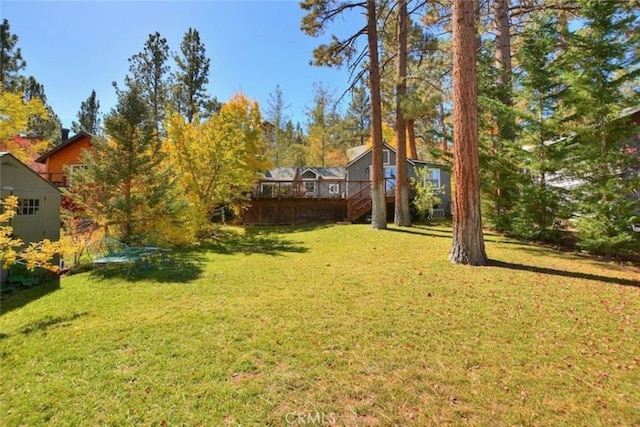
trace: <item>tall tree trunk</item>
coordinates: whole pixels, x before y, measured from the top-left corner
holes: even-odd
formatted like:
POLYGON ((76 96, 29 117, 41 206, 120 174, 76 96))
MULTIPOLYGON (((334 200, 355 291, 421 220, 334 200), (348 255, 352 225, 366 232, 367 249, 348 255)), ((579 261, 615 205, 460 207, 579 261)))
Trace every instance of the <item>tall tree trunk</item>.
MULTIPOLYGON (((513 107, 511 75, 512 71, 510 33, 509 0, 494 0, 493 6, 494 10, 495 44, 494 60, 497 71, 496 84, 498 99, 506 108, 513 107)), ((515 124, 510 114, 499 113, 497 117, 498 136, 493 141, 492 150, 497 157, 502 150, 502 140, 513 140, 515 124)), ((509 180, 497 169, 495 179, 498 184, 496 189, 497 207, 499 213, 510 211, 512 203, 509 199, 509 192, 502 185, 509 180)))
POLYGON ((397 66, 398 78, 396 86, 396 135, 397 139, 396 164, 395 204, 394 213, 394 223, 399 226, 411 226, 409 203, 406 152, 407 141, 406 140, 406 124, 401 106, 402 101, 406 95, 407 53, 407 0, 400 0, 399 6, 397 30, 397 41, 398 45, 397 62, 397 66))
POLYGON ((415 119, 407 119, 406 122, 407 133, 409 145, 410 153, 410 158, 418 160, 417 146, 416 142, 415 127, 415 119))
POLYGON ((474 265, 485 265, 488 261, 485 251, 482 228, 480 196, 478 148, 477 86, 475 36, 474 2, 466 0, 453 0, 453 94, 454 142, 453 146, 455 187, 454 198, 453 244, 449 259, 455 263, 474 265))
MULTIPOLYGON (((500 100, 505 106, 512 106, 511 85, 511 76, 512 68, 510 38, 509 5, 509 0, 494 0, 495 44, 495 51, 494 55, 495 61, 495 65, 498 70, 498 74, 496 80, 496 86, 499 88, 500 100)), ((505 139, 509 139, 513 138, 513 126, 506 120, 502 125, 501 130, 505 139)))
POLYGON ((387 224, 386 211, 385 184, 383 170, 383 147, 380 75, 378 55, 378 47, 376 5, 375 0, 367 0, 367 29, 368 47, 370 60, 369 69, 369 78, 371 105, 371 125, 372 147, 372 228, 377 229, 387 229, 387 224))

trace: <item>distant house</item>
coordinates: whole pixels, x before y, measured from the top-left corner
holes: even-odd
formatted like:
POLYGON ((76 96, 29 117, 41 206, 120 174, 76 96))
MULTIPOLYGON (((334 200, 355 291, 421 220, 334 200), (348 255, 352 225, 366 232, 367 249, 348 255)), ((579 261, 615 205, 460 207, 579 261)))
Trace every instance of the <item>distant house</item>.
POLYGON ((279 167, 268 171, 264 174, 260 181, 260 193, 262 197, 281 197, 286 196, 293 197, 316 198, 339 198, 343 197, 346 190, 345 181, 346 168, 338 167, 279 167))
MULTIPOLYGON (((57 187, 43 178, 11 154, 6 152, 0 152, 0 199, 13 195, 19 198, 17 213, 11 220, 10 224, 13 229, 13 234, 23 240, 26 244, 47 239, 57 241, 60 237, 60 211, 61 193, 57 187)), ((6 273, 3 271, 3 280, 6 273)))
MULTIPOLYGON (((371 147, 359 146, 348 151, 349 161, 345 167, 278 167, 264 173, 249 196, 251 201, 243 217, 245 223, 254 224, 296 224, 312 222, 353 221, 363 220, 371 211, 371 147)), ((407 174, 409 178, 417 178, 416 170, 427 166, 431 172, 429 179, 433 182, 435 188, 441 189, 440 197, 442 201, 434 210, 434 216, 447 217, 451 215, 451 197, 450 174, 446 165, 407 159, 407 174)), ((393 218, 394 194, 396 182, 395 151, 391 146, 385 145, 383 153, 385 184, 387 191, 388 218, 393 218)))
MULTIPOLYGON (((416 170, 427 167, 430 171, 430 178, 434 188, 440 190, 439 196, 441 203, 436 207, 435 216, 446 217, 451 216, 451 176, 448 166, 444 164, 411 159, 407 159, 407 175, 410 180, 417 178, 416 170)), ((361 182, 371 182, 372 148, 365 146, 359 146, 348 153, 349 161, 346 167, 347 172, 346 177, 347 183, 347 197, 354 197, 356 193, 362 189, 361 182)), ((396 150, 390 146, 384 143, 383 154, 383 163, 386 191, 388 197, 394 197, 397 170, 396 167, 396 150)))
POLYGON ((70 138, 68 136, 68 130, 63 129, 62 139, 60 143, 36 159, 37 163, 44 164, 44 171, 39 174, 56 185, 62 187, 68 187, 72 185, 70 178, 69 172, 78 167, 82 167, 82 156, 83 152, 91 149, 91 141, 92 135, 86 132, 82 131, 70 138))

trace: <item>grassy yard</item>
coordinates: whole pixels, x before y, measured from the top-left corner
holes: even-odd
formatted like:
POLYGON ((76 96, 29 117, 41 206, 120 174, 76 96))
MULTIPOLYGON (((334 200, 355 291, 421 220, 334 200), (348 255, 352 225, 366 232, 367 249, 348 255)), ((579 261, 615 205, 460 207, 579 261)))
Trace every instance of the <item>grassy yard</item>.
POLYGON ((40 286, 3 298, 0 320, 1 404, 2 425, 218 425, 260 425, 331 424, 351 426, 400 425, 568 425, 640 425, 640 271, 486 235, 492 266, 479 268, 453 265, 447 260, 452 231, 444 226, 376 231, 363 224, 309 228, 226 228, 216 243, 172 253, 169 265, 156 270, 126 272, 105 270, 62 278, 60 286, 40 286))

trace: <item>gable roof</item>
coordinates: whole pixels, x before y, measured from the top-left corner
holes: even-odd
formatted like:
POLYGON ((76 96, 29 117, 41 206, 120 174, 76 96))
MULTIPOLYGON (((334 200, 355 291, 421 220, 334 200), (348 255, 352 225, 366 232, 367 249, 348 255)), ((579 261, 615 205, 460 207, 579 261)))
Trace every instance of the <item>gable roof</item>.
POLYGON ((298 168, 294 167, 277 167, 266 171, 263 175, 265 179, 271 181, 292 181, 296 179, 297 173, 298 168))
POLYGON ((50 187, 54 189, 60 193, 61 191, 60 189, 49 181, 45 179, 36 172, 30 168, 25 164, 9 152, 0 152, 0 161, 5 158, 9 158, 12 159, 20 165, 30 173, 34 174, 36 176, 50 187))
MULTIPOLYGON (((372 149, 372 147, 365 145, 362 146, 354 147, 352 153, 358 154, 355 157, 351 158, 346 166, 347 169, 353 164, 369 153, 372 149), (364 150, 362 149, 364 146, 364 150)), ((440 168, 448 168, 448 165, 444 163, 438 162, 427 161, 407 158, 406 161, 413 166, 420 165, 426 165, 437 166, 440 168)), ((395 155, 396 150, 387 143, 383 143, 383 148, 392 151, 395 155)))
POLYGON ((79 133, 68 139, 62 142, 40 156, 35 161, 39 163, 45 163, 47 158, 80 141, 85 138, 89 138, 90 141, 93 135, 81 130, 79 133))
POLYGON ((308 167, 301 169, 301 175, 308 171, 315 173, 318 179, 344 179, 346 171, 345 167, 308 167))

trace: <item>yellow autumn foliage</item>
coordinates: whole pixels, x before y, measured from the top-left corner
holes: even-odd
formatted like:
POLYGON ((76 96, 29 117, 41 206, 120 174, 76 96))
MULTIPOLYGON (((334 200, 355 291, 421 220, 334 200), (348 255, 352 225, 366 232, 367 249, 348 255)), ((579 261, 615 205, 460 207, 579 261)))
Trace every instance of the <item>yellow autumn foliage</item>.
POLYGON ((216 207, 234 201, 250 190, 257 178, 257 172, 268 167, 262 135, 262 120, 258 104, 241 94, 236 94, 228 102, 224 103, 220 111, 204 122, 194 121, 189 123, 179 114, 171 114, 165 122, 167 136, 163 142, 163 149, 168 155, 168 160, 178 176, 191 205, 191 215, 198 217, 201 225, 208 222, 216 207))
POLYGON ((14 139, 15 136, 28 131, 29 127, 29 120, 34 117, 46 118, 48 114, 44 104, 38 99, 33 99, 25 102, 21 93, 16 93, 5 91, 0 88, 0 151, 5 151, 10 152, 21 161, 26 163, 47 147, 48 141, 38 141, 37 143, 24 146, 17 143, 14 139))
POLYGON ((1 202, 3 210, 0 214, 0 261, 3 269, 7 269, 12 265, 18 263, 24 264, 30 271, 38 267, 47 269, 53 271, 58 271, 59 266, 51 264, 52 257, 61 251, 61 242, 53 242, 48 239, 43 240, 39 242, 33 242, 24 248, 24 243, 21 239, 13 237, 13 228, 7 224, 11 218, 15 215, 18 204, 18 198, 15 196, 9 196, 1 202))

